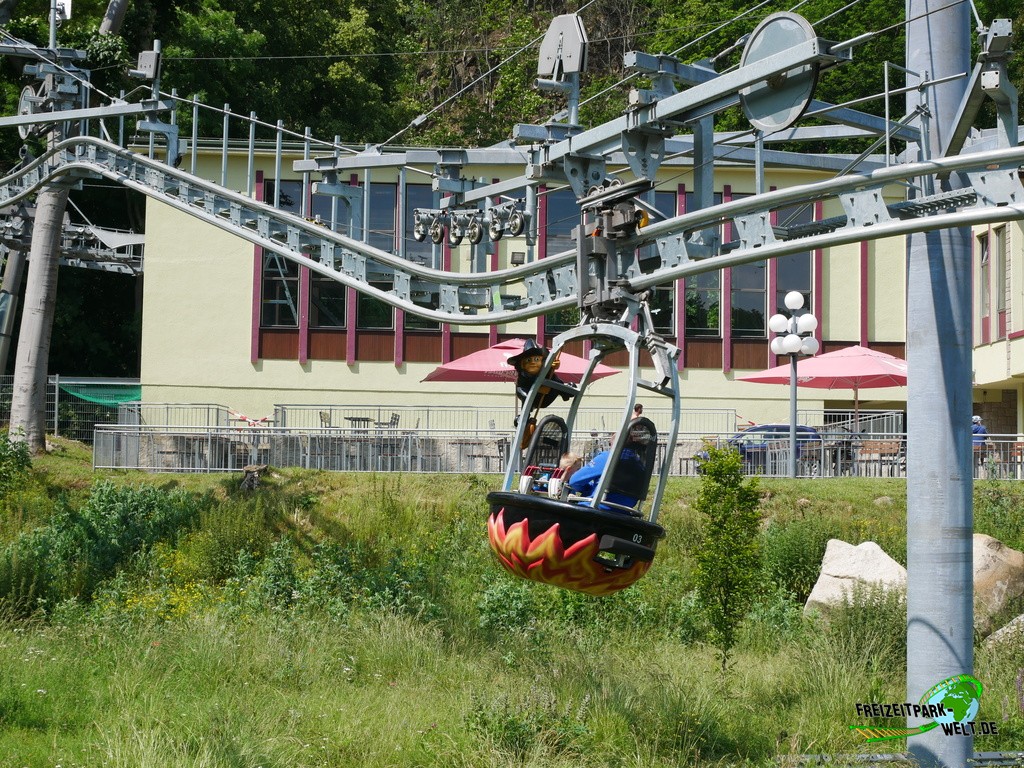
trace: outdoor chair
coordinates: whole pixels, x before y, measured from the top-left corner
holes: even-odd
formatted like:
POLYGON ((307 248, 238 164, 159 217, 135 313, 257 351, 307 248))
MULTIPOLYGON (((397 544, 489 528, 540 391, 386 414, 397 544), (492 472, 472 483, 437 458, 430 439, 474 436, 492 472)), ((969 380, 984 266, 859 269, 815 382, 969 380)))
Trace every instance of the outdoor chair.
POLYGON ((392 429, 398 426, 400 419, 400 414, 393 412, 389 420, 381 422, 375 422, 375 426, 379 429, 392 429))
POLYGON ((865 476, 884 476, 895 477, 900 475, 899 469, 901 448, 899 440, 864 440, 859 447, 857 456, 860 473, 865 476))

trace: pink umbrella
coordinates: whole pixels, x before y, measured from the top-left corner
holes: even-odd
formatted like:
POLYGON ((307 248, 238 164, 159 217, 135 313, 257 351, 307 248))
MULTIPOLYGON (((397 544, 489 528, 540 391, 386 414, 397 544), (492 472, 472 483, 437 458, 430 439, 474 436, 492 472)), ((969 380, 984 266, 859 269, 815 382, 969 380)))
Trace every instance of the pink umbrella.
MULTIPOLYGON (((507 363, 508 358, 523 351, 525 339, 510 339, 441 365, 425 377, 422 381, 479 382, 485 381, 512 382, 516 381, 516 370, 507 363)), ((581 380, 589 365, 589 360, 562 351, 559 359, 560 363, 557 372, 558 377, 564 381, 577 383, 581 380)), ((594 380, 618 373, 616 369, 599 363, 591 376, 594 380)))
MULTIPOLYGON (((854 346, 824 354, 800 359, 797 368, 798 386, 827 389, 854 389, 854 402, 855 424, 859 424, 859 390, 865 388, 875 388, 906 385, 908 370, 906 361, 891 355, 859 346, 854 346)), ((790 363, 762 371, 737 377, 738 381, 759 383, 786 384, 790 382, 790 363)))

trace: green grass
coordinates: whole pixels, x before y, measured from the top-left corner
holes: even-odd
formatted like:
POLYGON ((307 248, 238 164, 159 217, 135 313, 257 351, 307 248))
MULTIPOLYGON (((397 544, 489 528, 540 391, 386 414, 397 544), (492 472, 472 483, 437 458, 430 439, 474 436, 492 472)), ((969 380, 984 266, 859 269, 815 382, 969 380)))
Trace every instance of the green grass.
MULTIPOLYGON (((475 476, 349 475, 293 470, 274 471, 252 495, 238 491, 239 476, 92 473, 86 450, 67 442, 58 451, 35 460, 30 477, 1 500, 0 544, 6 549, 43 531, 62 544, 40 561, 21 563, 23 571, 58 563, 78 580, 48 580, 55 596, 0 622, 0 768, 117 767, 495 766, 569 767, 766 766, 790 755, 875 753, 849 733, 857 701, 901 701, 904 697, 902 604, 867 595, 823 626, 803 618, 798 598, 828 537, 876 541, 902 559, 906 487, 899 481, 763 481, 765 586, 742 630, 729 672, 722 676, 693 587, 694 478, 672 481, 661 518, 668 532, 651 572, 632 588, 609 598, 596 599, 510 578, 496 567, 484 534, 485 496, 495 479, 475 476), (140 529, 131 517, 100 513, 101 504, 149 504, 148 524, 140 529), (195 503, 154 502, 141 485, 192 498, 195 503), (137 544, 130 553, 111 544, 131 534, 137 544), (95 490, 100 480, 126 492, 95 490)), ((1024 647, 990 652, 978 646, 975 671, 986 687, 981 718, 997 721, 1001 735, 975 741, 978 750, 1014 749, 1024 742, 1024 722, 1014 681, 1024 664, 1024 647)), ((979 484, 976 518, 1020 547, 1018 487, 979 484)))

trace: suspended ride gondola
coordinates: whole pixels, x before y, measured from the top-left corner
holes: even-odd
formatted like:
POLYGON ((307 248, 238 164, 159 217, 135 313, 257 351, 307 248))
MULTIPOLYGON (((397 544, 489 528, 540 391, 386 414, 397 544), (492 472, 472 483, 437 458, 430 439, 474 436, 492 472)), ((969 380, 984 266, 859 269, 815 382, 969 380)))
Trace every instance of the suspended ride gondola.
POLYGON ((526 447, 524 451, 512 451, 502 490, 489 493, 488 539, 501 565, 515 576, 597 596, 607 595, 632 585, 649 571, 658 545, 665 532, 657 521, 678 430, 680 402, 676 361, 679 351, 654 332, 645 294, 636 298, 620 292, 616 302, 622 315, 610 320, 587 319, 579 326, 556 337, 525 398, 514 444, 526 447), (596 365, 621 349, 629 354, 621 422, 605 450, 595 456, 588 467, 572 474, 570 450, 574 443, 574 426, 596 365), (581 341, 590 347, 590 368, 576 387, 560 382, 553 372, 560 353, 569 343, 581 341), (663 444, 652 420, 631 417, 639 389, 664 396, 670 400, 671 419, 663 444), (566 416, 548 415, 535 424, 531 416, 543 403, 550 404, 555 393, 571 401, 566 416), (658 380, 645 380, 640 374, 644 351, 650 355, 658 380), (637 331, 630 328, 636 318, 637 331), (587 474, 589 482, 578 481, 587 474))

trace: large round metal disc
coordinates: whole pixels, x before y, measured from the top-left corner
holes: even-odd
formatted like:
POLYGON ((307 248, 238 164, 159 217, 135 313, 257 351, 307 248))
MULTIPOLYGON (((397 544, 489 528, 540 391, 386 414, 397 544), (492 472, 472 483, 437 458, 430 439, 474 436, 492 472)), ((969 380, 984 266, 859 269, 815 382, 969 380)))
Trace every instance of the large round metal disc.
MULTIPOLYGON (((35 113, 39 102, 36 92, 32 86, 25 86, 20 95, 18 107, 18 115, 29 115, 35 113)), ((27 139, 32 133, 32 125, 18 125, 18 132, 22 139, 27 139)))
MULTIPOLYGON (((740 91, 740 103, 747 117, 754 127, 766 133, 777 131, 789 127, 803 114, 812 99, 818 72, 817 65, 805 65, 767 79, 740 91)), ((794 13, 776 13, 765 18, 752 32, 742 55, 741 67, 754 66, 772 56, 816 37, 814 30, 804 18, 794 13)))

